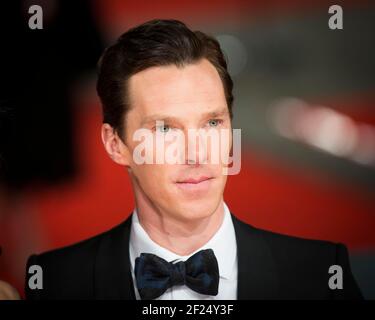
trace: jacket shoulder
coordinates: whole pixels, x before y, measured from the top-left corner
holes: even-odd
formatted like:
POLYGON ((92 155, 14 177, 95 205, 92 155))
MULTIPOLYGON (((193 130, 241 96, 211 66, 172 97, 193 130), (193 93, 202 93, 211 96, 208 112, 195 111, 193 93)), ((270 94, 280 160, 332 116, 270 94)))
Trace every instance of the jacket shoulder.
POLYGON ((315 252, 320 254, 324 253, 329 256, 335 255, 336 246, 340 244, 329 241, 321 240, 311 239, 284 234, 276 232, 255 227, 235 217, 236 224, 240 226, 241 230, 249 235, 258 237, 265 241, 271 249, 273 251, 277 251, 281 255, 290 255, 292 252, 297 253, 301 253, 305 252, 310 255, 315 252))
POLYGON ((128 220, 120 224, 106 231, 77 243, 60 248, 52 250, 39 254, 34 254, 29 257, 26 266, 25 294, 27 299, 75 299, 84 298, 91 299, 94 291, 94 272, 97 253, 101 242, 104 239, 110 238, 123 229, 128 220), (28 284, 30 277, 34 275, 28 273, 29 269, 33 264, 41 267, 43 279, 43 289, 30 289, 28 284))
POLYGON ((293 292, 294 298, 303 297, 308 297, 323 298, 334 298, 338 299, 343 298, 352 299, 363 298, 352 274, 347 247, 343 244, 330 241, 311 239, 283 234, 258 228, 234 218, 237 227, 248 239, 255 238, 265 243, 272 257, 280 280, 280 289, 288 294, 293 292), (329 280, 332 275, 331 266, 338 266, 342 268, 343 276, 344 290, 330 290, 328 284, 329 280))

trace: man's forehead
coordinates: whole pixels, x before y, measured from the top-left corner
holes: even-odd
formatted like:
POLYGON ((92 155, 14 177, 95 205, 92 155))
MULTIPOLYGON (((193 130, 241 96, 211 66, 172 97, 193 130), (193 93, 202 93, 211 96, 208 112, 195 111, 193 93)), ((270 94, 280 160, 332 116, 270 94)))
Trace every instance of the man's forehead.
POLYGON ((219 77, 216 69, 213 64, 209 61, 204 58, 203 59, 190 63, 178 66, 174 64, 170 64, 161 66, 156 66, 150 67, 135 74, 130 77, 135 82, 139 81, 148 85, 154 83, 155 80, 158 80, 158 84, 163 83, 169 83, 171 76, 177 79, 187 75, 196 75, 198 71, 199 74, 204 73, 215 77, 219 77))
POLYGON ((157 108, 182 105, 184 104, 189 105, 199 103, 216 103, 217 104, 225 98, 221 80, 215 68, 207 61, 181 67, 177 67, 173 65, 161 67, 153 67, 140 72, 132 76, 129 80, 129 94, 130 102, 134 105, 156 106, 157 108))

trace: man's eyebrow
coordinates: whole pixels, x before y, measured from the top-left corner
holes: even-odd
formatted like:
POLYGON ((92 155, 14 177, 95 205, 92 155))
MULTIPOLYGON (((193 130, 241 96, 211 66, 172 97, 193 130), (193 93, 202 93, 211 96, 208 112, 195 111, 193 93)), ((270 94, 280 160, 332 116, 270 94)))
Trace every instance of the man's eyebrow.
MULTIPOLYGON (((145 117, 142 121, 141 124, 142 126, 151 122, 159 121, 170 122, 181 120, 181 119, 176 117, 164 115, 165 114, 156 114, 145 117)), ((208 112, 202 115, 202 118, 213 118, 223 116, 224 116, 230 113, 227 107, 208 112)))
POLYGON ((204 118, 209 118, 207 117, 213 118, 223 116, 229 114, 229 111, 227 107, 213 111, 207 113, 202 116, 204 118))
POLYGON ((142 126, 146 124, 152 123, 156 121, 172 122, 173 121, 178 120, 178 118, 170 116, 168 116, 161 114, 153 114, 155 115, 148 116, 143 119, 141 123, 142 126))

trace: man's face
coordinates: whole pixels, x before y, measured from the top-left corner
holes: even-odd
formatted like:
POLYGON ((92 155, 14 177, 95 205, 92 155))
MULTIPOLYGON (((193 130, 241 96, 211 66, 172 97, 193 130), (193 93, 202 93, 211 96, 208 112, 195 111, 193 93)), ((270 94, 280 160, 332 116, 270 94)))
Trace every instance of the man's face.
MULTIPOLYGON (((191 220, 205 217, 213 214, 221 202, 227 177, 223 172, 224 165, 219 155, 219 163, 214 164, 210 163, 210 143, 198 144, 198 140, 194 139, 197 144, 195 150, 187 151, 192 144, 192 139, 188 137, 188 129, 214 130, 227 129, 227 137, 231 140, 231 123, 222 82, 214 66, 206 58, 201 61, 181 68, 174 66, 155 67, 147 69, 132 76, 129 80, 129 91, 131 109, 126 116, 126 145, 128 149, 128 154, 132 155, 141 141, 134 141, 133 134, 140 128, 150 129, 153 135, 153 156, 156 152, 156 140, 161 139, 165 133, 175 130, 185 133, 185 153, 183 163, 169 164, 137 164, 133 158, 129 159, 130 172, 135 193, 138 201, 142 199, 147 201, 159 211, 170 215, 179 220, 191 220), (156 121, 163 121, 163 126, 156 126, 156 121), (202 163, 203 158, 207 163, 202 163)), ((230 145, 224 151, 228 157, 230 145)), ((170 142, 165 142, 166 149, 170 142)), ((219 153, 224 150, 213 150, 219 153)))

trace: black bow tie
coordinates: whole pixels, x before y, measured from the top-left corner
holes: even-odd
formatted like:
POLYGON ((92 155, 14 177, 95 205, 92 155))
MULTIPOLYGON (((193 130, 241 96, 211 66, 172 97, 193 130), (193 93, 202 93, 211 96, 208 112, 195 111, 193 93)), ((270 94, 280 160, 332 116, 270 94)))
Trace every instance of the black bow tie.
POLYGON ((219 282, 219 272, 217 260, 212 249, 206 249, 196 253, 184 262, 182 261, 174 264, 163 259, 154 254, 146 253, 141 253, 140 257, 137 257, 135 261, 135 275, 138 289, 141 299, 154 299, 160 296, 169 288, 175 285, 186 285, 191 289, 199 293, 209 295, 217 295, 219 282))

